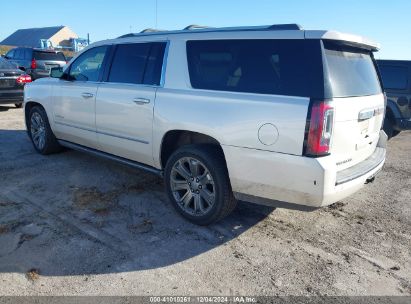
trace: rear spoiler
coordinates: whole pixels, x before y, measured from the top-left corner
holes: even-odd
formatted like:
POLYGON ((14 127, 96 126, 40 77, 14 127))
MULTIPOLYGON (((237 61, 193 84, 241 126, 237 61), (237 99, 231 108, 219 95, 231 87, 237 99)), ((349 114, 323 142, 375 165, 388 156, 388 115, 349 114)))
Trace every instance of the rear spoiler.
POLYGON ((306 30, 304 34, 305 39, 316 39, 331 40, 342 43, 346 45, 368 50, 374 52, 380 50, 380 45, 377 43, 364 37, 359 36, 350 34, 343 33, 335 31, 328 31, 310 30, 306 30))

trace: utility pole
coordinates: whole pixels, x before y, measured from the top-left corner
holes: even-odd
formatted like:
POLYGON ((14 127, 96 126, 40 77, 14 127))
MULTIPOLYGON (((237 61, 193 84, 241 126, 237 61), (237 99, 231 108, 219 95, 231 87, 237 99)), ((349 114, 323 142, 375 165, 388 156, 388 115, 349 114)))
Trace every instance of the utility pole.
POLYGON ((158 27, 158 0, 155 0, 155 29, 159 28, 158 27))

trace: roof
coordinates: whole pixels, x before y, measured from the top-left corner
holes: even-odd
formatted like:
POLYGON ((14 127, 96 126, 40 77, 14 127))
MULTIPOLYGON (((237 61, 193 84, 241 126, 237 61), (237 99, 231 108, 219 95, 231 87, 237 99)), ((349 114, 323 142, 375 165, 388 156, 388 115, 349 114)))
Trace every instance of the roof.
POLYGON ((174 30, 170 31, 166 30, 158 30, 150 28, 142 30, 140 33, 130 33, 123 35, 117 38, 139 37, 145 35, 179 34, 194 33, 227 32, 250 31, 268 31, 291 30, 302 30, 301 26, 297 24, 273 24, 275 25, 255 26, 226 27, 217 28, 197 25, 190 25, 181 30, 174 30))
POLYGON ((334 40, 346 42, 355 46, 357 46, 375 51, 379 49, 379 45, 371 40, 360 36, 333 31, 305 30, 298 24, 274 24, 276 25, 253 26, 229 27, 216 28, 193 25, 187 27, 182 30, 168 31, 149 29, 143 30, 142 32, 134 34, 130 33, 117 38, 128 38, 135 37, 135 38, 147 36, 154 36, 167 35, 165 36, 180 34, 199 34, 216 33, 239 32, 295 32, 303 33, 303 37, 306 39, 315 39, 334 40))
POLYGON ((39 45, 40 39, 49 39, 65 27, 66 26, 53 26, 55 27, 34 28, 24 29, 20 29, 15 32, 1 42, 0 42, 1 45, 17 46, 38 47, 39 45))

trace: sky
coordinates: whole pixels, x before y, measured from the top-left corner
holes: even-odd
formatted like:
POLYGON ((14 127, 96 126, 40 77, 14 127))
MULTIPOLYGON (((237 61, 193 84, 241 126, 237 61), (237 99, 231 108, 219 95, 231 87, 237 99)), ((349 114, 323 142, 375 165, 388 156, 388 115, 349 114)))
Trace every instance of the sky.
POLYGON ((89 32, 91 41, 96 41, 116 37, 131 32, 138 32, 146 28, 155 27, 161 29, 181 29, 190 24, 206 25, 216 27, 229 26, 264 25, 284 23, 298 23, 305 29, 336 30, 365 36, 381 44, 381 50, 374 56, 381 59, 398 59, 411 60, 411 0, 405 0, 304 0, 255 0, 251 1, 241 0, 144 0, 72 0, 68 1, 44 0, 21 0, 17 1, 2 1, 0 8, 0 41, 18 29, 25 28, 65 25, 69 27, 81 37, 86 37, 89 32))

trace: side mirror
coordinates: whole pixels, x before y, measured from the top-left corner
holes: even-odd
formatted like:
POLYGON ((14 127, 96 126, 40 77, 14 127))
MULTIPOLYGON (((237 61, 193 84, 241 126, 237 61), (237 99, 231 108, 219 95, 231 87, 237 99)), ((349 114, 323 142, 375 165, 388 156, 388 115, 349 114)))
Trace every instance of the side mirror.
POLYGON ((51 69, 50 73, 50 77, 55 78, 61 78, 63 75, 63 68, 61 67, 55 67, 51 69))

